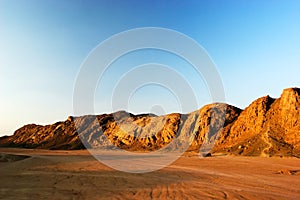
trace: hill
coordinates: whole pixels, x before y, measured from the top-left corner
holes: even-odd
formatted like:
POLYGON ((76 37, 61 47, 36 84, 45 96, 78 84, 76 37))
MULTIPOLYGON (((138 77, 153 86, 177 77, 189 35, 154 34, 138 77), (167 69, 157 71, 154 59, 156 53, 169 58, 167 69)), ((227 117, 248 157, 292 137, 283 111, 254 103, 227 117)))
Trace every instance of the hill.
POLYGON ((15 131, 13 135, 0 138, 0 146, 5 147, 39 148, 44 149, 70 149, 99 148, 112 149, 118 147, 130 151, 151 151, 163 148, 167 148, 171 150, 186 148, 190 151, 201 151, 207 153, 220 153, 251 156, 300 156, 300 88, 289 88, 284 90, 279 99, 274 99, 268 96, 262 97, 254 101, 244 110, 222 103, 216 103, 207 105, 198 110, 188 114, 173 113, 163 116, 157 116, 150 114, 133 115, 124 111, 108 114, 73 117, 69 116, 67 120, 44 126, 32 124, 26 125, 15 131))

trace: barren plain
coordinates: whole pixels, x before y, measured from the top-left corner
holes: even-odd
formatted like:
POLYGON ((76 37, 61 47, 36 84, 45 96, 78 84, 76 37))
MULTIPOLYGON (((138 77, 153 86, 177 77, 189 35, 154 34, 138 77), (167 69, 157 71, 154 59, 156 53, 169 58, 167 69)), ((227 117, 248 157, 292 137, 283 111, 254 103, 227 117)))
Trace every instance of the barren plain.
MULTIPOLYGON (((240 199, 300 199, 300 159, 291 157, 258 157, 213 155, 212 157, 200 158, 197 153, 186 153, 173 163, 158 171, 138 174, 122 172, 109 168, 91 156, 87 150, 48 150, 34 149, 0 148, 0 169, 0 199, 125 199, 240 199)), ((131 160, 124 160, 125 163, 131 160)), ((107 155, 111 154, 107 150, 107 155)))

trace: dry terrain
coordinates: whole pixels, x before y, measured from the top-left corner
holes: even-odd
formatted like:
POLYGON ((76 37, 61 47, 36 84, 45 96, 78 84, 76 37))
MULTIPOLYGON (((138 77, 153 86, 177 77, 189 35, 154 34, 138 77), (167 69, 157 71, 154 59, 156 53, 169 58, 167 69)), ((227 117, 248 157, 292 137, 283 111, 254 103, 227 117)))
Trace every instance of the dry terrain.
POLYGON ((262 97, 254 101, 244 110, 222 103, 209 104, 196 111, 186 114, 174 113, 162 116, 156 116, 152 114, 142 114, 136 115, 123 111, 107 114, 68 117, 67 120, 48 125, 29 124, 17 129, 13 135, 0 137, 0 199, 156 199, 300 199, 300 88, 289 88, 284 90, 279 98, 275 99, 268 96, 262 97), (86 148, 91 149, 107 162, 114 162, 114 166, 119 167, 129 166, 131 171, 160 168, 156 171, 145 173, 128 173, 119 171, 106 166, 91 156, 86 148), (163 164, 169 161, 169 155, 176 156, 176 151, 186 152, 185 154, 169 166, 163 164), (121 155, 117 147, 135 154, 132 157, 121 155), (203 156, 213 155, 210 157, 199 157, 198 152, 203 156), (147 160, 143 159, 144 154, 149 155, 147 160))
MULTIPOLYGON (((155 172, 140 174, 134 174, 117 171, 102 164, 93 158, 87 150, 49 150, 0 148, 0 156, 0 199, 124 199, 229 199, 300 199, 300 159, 291 157, 269 157, 256 157, 215 155, 211 157, 201 158, 195 153, 186 154, 171 165, 155 172)), ((120 162, 130 162, 130 160, 120 160, 120 162)), ((111 152, 107 151, 107 156, 111 152)))
POLYGON ((242 110, 233 106, 222 103, 215 103, 204 106, 200 109, 187 114, 174 113, 162 116, 156 116, 152 114, 142 114, 136 115, 123 111, 107 114, 79 116, 74 117, 70 116, 67 120, 48 125, 43 125, 29 124, 22 127, 15 131, 13 135, 0 138, 0 147, 33 148, 59 150, 67 150, 91 148, 96 149, 114 149, 117 147, 131 151, 151 151, 166 148, 169 150, 174 150, 190 148, 189 150, 197 152, 201 149, 202 152, 220 153, 232 155, 259 156, 293 156, 300 157, 300 88, 290 88, 284 89, 280 97, 276 99, 266 96, 260 98, 254 101, 246 108, 242 110))

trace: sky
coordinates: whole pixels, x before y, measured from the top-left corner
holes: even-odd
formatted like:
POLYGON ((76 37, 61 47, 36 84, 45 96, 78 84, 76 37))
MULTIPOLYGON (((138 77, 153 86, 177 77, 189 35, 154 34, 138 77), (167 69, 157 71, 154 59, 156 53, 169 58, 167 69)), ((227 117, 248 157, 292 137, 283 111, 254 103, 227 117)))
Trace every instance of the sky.
MULTIPOLYGON (((213 61, 220 76, 223 84, 225 95, 225 102, 243 108, 259 97, 267 95, 278 98, 284 88, 293 87, 300 87, 300 1, 253 0, 225 1, 208 0, 172 1, 115 0, 99 1, 61 0, 0 0, 0 135, 11 135, 17 129, 26 124, 32 123, 41 124, 48 124, 64 120, 70 115, 74 114, 73 107, 73 96, 74 86, 82 65, 84 61, 95 47, 115 34, 131 29, 146 27, 160 27, 174 30, 184 34, 193 39, 203 47, 213 61)), ((161 63, 172 68, 184 77, 195 93, 199 108, 207 103, 211 103, 211 99, 204 79, 194 73, 190 65, 175 55, 157 50, 147 49, 130 53, 115 61, 98 83, 95 93, 95 113, 110 112, 114 110, 111 106, 111 92, 122 75, 135 67, 144 63, 161 63)), ((128 100, 126 110, 135 113, 153 112, 159 114, 181 111, 186 113, 193 111, 194 107, 181 110, 176 95, 166 87, 156 84, 152 84, 137 88, 128 100)))

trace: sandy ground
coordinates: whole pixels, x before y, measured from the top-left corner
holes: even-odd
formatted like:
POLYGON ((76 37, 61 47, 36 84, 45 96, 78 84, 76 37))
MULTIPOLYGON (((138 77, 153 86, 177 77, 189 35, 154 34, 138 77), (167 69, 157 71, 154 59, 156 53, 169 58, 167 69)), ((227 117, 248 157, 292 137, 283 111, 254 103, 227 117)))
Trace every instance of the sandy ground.
POLYGON ((251 157, 216 156, 205 158, 200 158, 194 154, 185 155, 169 166, 154 172, 142 174, 131 174, 114 170, 102 164, 93 158, 86 150, 74 151, 55 151, 41 150, 9 149, 1 148, 0 153, 0 199, 144 199, 258 199, 300 199, 300 159, 294 158, 273 158, 251 157))

